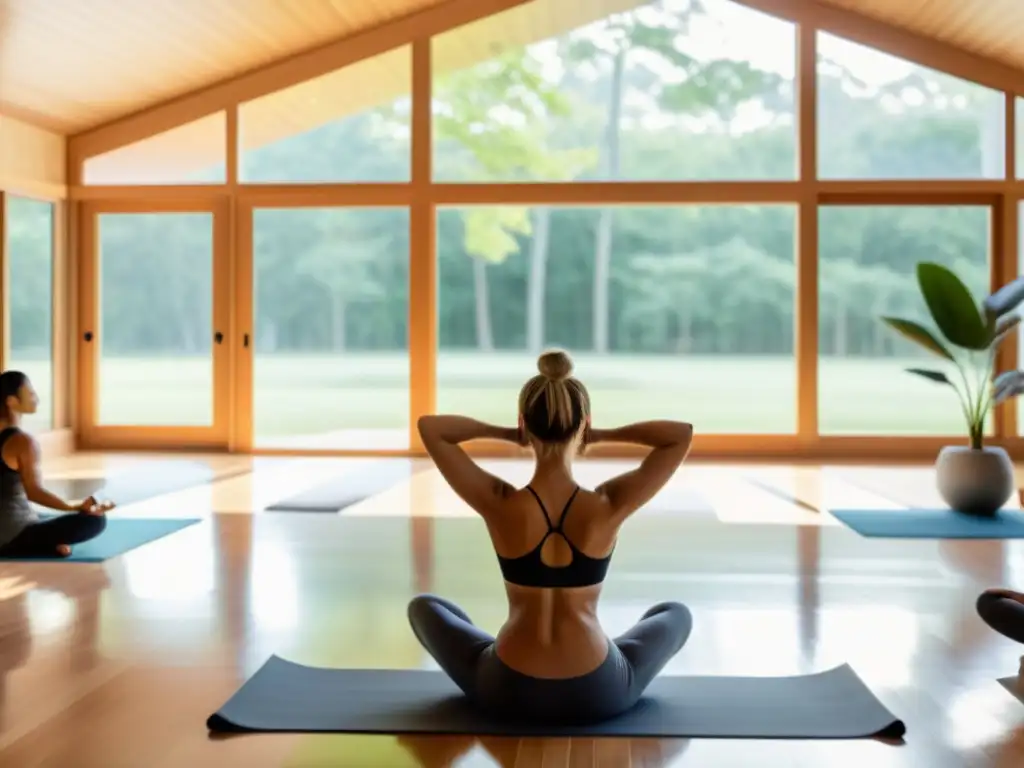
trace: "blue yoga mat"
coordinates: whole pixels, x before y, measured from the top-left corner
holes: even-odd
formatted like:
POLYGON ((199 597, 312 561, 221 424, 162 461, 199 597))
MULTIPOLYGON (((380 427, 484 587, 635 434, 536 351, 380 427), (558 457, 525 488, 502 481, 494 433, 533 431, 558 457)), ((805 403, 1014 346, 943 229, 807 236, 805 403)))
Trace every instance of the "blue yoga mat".
POLYGON ((919 539, 1011 539, 1024 538, 1024 513, 1017 510, 1003 510, 992 518, 973 517, 947 509, 904 509, 870 510, 839 509, 830 511, 833 516, 864 537, 919 539))
POLYGON ((44 561, 98 563, 125 553, 197 523, 200 519, 160 519, 108 517, 106 530, 95 539, 72 546, 72 554, 68 557, 46 557, 42 558, 0 557, 0 560, 22 560, 35 562, 44 561))

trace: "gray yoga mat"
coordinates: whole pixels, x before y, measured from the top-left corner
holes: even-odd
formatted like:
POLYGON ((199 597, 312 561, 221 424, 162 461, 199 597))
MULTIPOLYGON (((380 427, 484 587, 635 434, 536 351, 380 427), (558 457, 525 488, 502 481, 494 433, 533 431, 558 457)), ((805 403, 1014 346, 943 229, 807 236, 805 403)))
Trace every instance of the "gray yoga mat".
POLYGON ((279 501, 267 507, 265 511, 284 512, 308 512, 337 513, 345 508, 382 492, 407 479, 412 473, 412 462, 405 460, 376 460, 368 464, 355 464, 335 478, 306 490, 294 496, 279 501))
POLYGON ((490 721, 473 710, 455 686, 442 672, 415 670, 346 670, 307 667, 273 656, 206 724, 214 732, 326 732, 452 735, 675 737, 790 739, 902 738, 906 726, 879 702, 847 664, 822 673, 793 677, 659 677, 636 707, 618 718, 591 726, 557 727, 490 721))
POLYGON ((219 474, 203 463, 183 460, 168 460, 166 461, 140 462, 136 465, 124 468, 104 478, 77 478, 44 480, 45 487, 66 500, 79 501, 91 495, 111 500, 122 506, 143 501, 208 483, 248 474, 251 470, 247 468, 219 474))

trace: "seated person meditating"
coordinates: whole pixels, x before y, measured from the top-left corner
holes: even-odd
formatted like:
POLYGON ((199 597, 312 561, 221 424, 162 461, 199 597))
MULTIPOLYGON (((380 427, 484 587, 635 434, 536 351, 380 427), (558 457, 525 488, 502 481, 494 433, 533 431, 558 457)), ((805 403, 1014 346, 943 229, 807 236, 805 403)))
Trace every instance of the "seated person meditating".
MULTIPOLYGON (((986 591, 977 599, 977 611, 984 622, 997 632, 1012 640, 1024 644, 1024 594, 1005 589, 991 589, 986 591)), ((1024 676, 1024 659, 1022 659, 1020 674, 1024 676)))
POLYGON ((572 364, 565 352, 553 351, 539 356, 539 374, 526 382, 519 395, 519 428, 496 428, 465 417, 443 415, 423 417, 418 424, 424 445, 447 482, 485 521, 503 575, 509 608, 508 618, 496 639, 475 626, 458 606, 432 595, 417 596, 408 607, 409 619, 416 637, 460 689, 485 712, 498 718, 562 724, 595 722, 617 716, 632 707, 655 676, 685 643, 693 626, 690 611, 679 603, 661 603, 648 610, 634 627, 613 641, 606 637, 597 619, 597 604, 621 525, 663 487, 687 456, 692 438, 692 425, 668 421, 645 422, 607 431, 591 428, 589 395, 583 384, 571 376, 572 364), (639 444, 652 449, 638 468, 607 481, 593 491, 580 488, 573 478, 573 459, 582 446, 609 441, 639 444), (517 489, 480 468, 459 445, 477 438, 501 439, 532 447, 536 461, 533 479, 524 489, 517 489))
POLYGON ((99 503, 93 496, 76 505, 69 504, 43 488, 39 467, 40 451, 37 442, 20 428, 22 414, 33 414, 38 406, 38 397, 27 376, 20 371, 5 371, 0 376, 0 557, 65 557, 71 554, 71 545, 89 540, 99 535, 106 527, 105 513, 114 506, 110 502, 99 503), (60 511, 74 513, 41 520, 29 502, 60 511))

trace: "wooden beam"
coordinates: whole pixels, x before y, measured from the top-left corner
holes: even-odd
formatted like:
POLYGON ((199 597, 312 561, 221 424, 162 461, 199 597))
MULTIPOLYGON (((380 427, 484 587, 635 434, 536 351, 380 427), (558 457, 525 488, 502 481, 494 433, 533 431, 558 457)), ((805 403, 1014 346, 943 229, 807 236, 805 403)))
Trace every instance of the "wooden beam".
POLYGON ((71 137, 68 144, 69 152, 79 161, 146 138, 257 97, 283 89, 385 52, 520 5, 528 0, 450 0, 441 4, 348 36, 325 45, 276 62, 173 100, 143 110, 71 137))
POLYGON ((811 444, 818 437, 818 316, 819 281, 818 276, 818 209, 815 184, 817 173, 817 117, 816 32, 812 26, 802 26, 798 28, 797 63, 797 124, 799 192, 798 230, 796 248, 796 283, 794 317, 794 344, 796 375, 796 431, 801 444, 811 444))
POLYGON ((725 182, 566 182, 538 183, 434 184, 430 190, 434 203, 445 206, 472 205, 572 205, 583 206, 685 204, 726 204, 793 203, 799 199, 801 187, 797 182, 725 182))
POLYGON ((413 198, 410 214, 408 341, 410 373, 409 414, 409 447, 422 449, 417 427, 419 416, 435 413, 436 407, 437 297, 436 210, 432 185, 432 160, 433 156, 431 106, 432 83, 431 40, 425 36, 413 44, 412 62, 411 183, 413 198))

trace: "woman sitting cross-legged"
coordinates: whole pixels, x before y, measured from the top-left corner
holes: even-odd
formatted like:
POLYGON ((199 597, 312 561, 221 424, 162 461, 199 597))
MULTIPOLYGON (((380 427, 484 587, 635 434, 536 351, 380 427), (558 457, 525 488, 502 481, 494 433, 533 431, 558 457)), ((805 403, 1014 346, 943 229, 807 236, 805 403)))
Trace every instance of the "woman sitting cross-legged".
POLYGON ((459 416, 427 416, 418 423, 423 443, 442 475, 460 497, 484 519, 505 581, 509 616, 496 639, 475 626, 458 605, 427 594, 413 599, 408 611, 412 629, 423 646, 471 701, 493 717, 556 724, 596 722, 613 717, 631 708, 664 665, 684 646, 692 627, 691 613, 680 603, 662 603, 649 609, 632 629, 612 641, 604 634, 597 619, 597 604, 621 525, 664 486, 687 456, 693 432, 690 424, 667 421, 646 422, 606 431, 591 428, 589 395, 583 384, 571 376, 572 364, 565 352, 545 352, 538 360, 539 375, 528 380, 519 394, 519 428, 502 429, 459 416), (582 446, 607 441, 639 444, 652 449, 638 468, 605 482, 593 491, 581 489, 573 478, 573 459, 582 446), (524 489, 517 489, 480 468, 459 445, 480 438, 502 439, 533 447, 535 457, 534 477, 524 489))
POLYGON ((115 506, 110 502, 99 503, 93 496, 76 505, 70 504, 43 488, 39 464, 40 453, 38 443, 21 428, 21 415, 34 413, 38 405, 38 397, 27 376, 19 371, 5 371, 0 376, 0 557, 45 558, 71 555, 71 545, 89 540, 101 534, 106 526, 105 513, 115 506), (55 510, 74 513, 41 520, 30 502, 55 510))
MULTIPOLYGON (((1024 644, 1024 594, 1005 589, 990 589, 981 594, 977 601, 977 612, 984 622, 997 632, 1014 641, 1024 644)), ((1024 677, 1024 659, 1022 659, 1020 673, 1024 677)))

